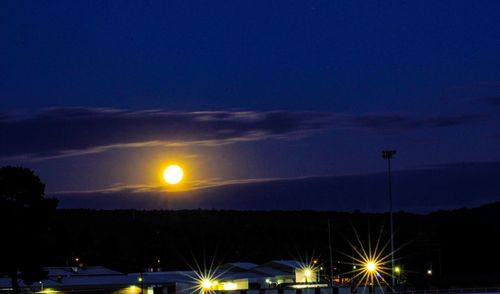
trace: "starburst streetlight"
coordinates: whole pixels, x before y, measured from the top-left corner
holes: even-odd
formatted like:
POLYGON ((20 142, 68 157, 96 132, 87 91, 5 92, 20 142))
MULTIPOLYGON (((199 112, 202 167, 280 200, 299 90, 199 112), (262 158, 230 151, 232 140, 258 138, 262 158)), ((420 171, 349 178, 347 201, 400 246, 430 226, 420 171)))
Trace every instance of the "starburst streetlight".
POLYGON ((190 266, 192 272, 183 274, 190 280, 191 286, 185 289, 191 294, 211 294, 216 293, 214 292, 225 285, 219 284, 219 280, 226 272, 226 270, 222 270, 214 264, 215 260, 215 256, 213 256, 210 264, 208 266, 204 257, 202 266, 195 260, 195 266, 190 266))
POLYGON ((311 278, 312 273, 311 269, 307 268, 309 269, 305 269, 304 274, 306 282, 307 284, 310 280, 310 276, 311 278))
POLYGON ((374 272, 377 268, 377 266, 375 262, 374 261, 370 261, 366 263, 366 269, 370 272, 374 272))
POLYGON ((383 230, 383 227, 380 228, 379 234, 376 243, 372 247, 371 239, 369 235, 366 243, 362 242, 356 229, 353 227, 355 238, 356 236, 356 246, 351 240, 346 240, 350 246, 352 251, 351 255, 350 255, 340 251, 338 252, 352 260, 352 269, 344 274, 351 275, 351 280, 354 284, 354 289, 358 288, 360 285, 371 286, 372 293, 375 287, 379 288, 381 292, 385 292, 384 287, 391 288, 391 284, 385 279, 391 276, 391 254, 388 249, 391 240, 387 240, 381 243, 383 230))

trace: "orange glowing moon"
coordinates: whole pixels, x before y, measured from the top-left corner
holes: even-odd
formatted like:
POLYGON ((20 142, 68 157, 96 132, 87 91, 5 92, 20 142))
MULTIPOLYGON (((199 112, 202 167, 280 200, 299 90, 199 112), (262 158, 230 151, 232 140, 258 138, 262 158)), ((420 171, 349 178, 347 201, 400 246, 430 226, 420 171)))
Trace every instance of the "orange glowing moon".
POLYGON ((180 183, 183 178, 184 174, 184 173, 181 167, 177 165, 170 165, 164 170, 163 175, 164 180, 169 184, 174 185, 180 183))

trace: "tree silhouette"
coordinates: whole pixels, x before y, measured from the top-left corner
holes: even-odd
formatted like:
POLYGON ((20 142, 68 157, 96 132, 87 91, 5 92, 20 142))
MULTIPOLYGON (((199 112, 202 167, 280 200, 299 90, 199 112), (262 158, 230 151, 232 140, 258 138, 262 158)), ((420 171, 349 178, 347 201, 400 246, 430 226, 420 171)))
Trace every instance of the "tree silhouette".
POLYGON ((43 252, 48 234, 50 220, 54 214, 58 201, 51 198, 44 198, 45 186, 32 170, 21 167, 6 166, 0 168, 0 229, 2 233, 0 257, 0 273, 8 275, 11 279, 14 293, 20 293, 19 279, 23 279, 25 283, 29 284, 44 277, 42 266, 44 256, 43 252))

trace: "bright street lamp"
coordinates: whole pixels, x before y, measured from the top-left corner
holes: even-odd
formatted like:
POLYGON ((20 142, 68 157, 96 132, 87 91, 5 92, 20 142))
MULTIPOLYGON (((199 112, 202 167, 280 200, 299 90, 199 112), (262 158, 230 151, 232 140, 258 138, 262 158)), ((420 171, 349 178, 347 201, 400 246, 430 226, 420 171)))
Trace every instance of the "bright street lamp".
POLYGON ((377 266, 375 262, 371 261, 370 261, 366 264, 366 268, 369 272, 373 272, 376 271, 377 266))

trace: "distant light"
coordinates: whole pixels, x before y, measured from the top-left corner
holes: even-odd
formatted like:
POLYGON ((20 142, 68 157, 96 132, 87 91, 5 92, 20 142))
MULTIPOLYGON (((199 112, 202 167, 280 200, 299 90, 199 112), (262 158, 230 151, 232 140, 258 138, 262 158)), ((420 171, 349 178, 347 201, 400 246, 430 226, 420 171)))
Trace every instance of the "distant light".
POLYGON ((271 284, 271 280, 268 278, 264 281, 269 284, 270 282, 271 284))
POLYGON ((396 266, 394 269, 394 272, 398 274, 402 271, 401 270, 400 267, 396 266))
POLYGON ((432 270, 430 269, 427 270, 427 275, 432 275, 432 270))
POLYGON ((310 277, 312 273, 310 269, 306 269, 304 272, 304 274, 306 277, 310 277))
POLYGON ((223 290, 236 290, 237 288, 237 284, 235 283, 224 283, 223 286, 223 290))
POLYGON ((355 265, 354 264, 353 269, 357 269, 357 266, 355 265))
POLYGON ((79 262, 79 257, 75 257, 74 260, 77 262, 79 262))
POLYGON ((315 260, 313 262, 314 264, 318 264, 316 263, 319 261, 315 260))
POLYGON ((375 262, 373 261, 369 261, 366 265, 367 270, 370 272, 372 272, 376 270, 377 266, 375 262))
POLYGON ((139 276, 138 279, 139 282, 142 282, 143 280, 142 276, 139 276))

